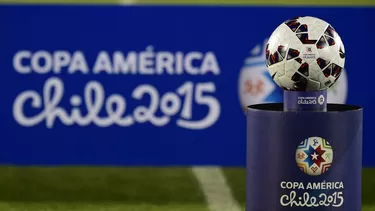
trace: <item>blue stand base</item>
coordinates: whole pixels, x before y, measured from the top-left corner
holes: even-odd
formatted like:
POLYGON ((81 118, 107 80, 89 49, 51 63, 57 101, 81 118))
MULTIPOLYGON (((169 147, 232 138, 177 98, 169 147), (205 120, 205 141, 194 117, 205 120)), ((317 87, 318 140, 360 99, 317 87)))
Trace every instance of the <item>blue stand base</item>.
POLYGON ((247 200, 246 211, 299 211, 304 210, 327 211, 361 211, 362 144, 362 108, 348 105, 327 104, 327 112, 316 112, 312 111, 294 112, 284 111, 285 106, 281 104, 263 104, 248 106, 247 115, 247 200))

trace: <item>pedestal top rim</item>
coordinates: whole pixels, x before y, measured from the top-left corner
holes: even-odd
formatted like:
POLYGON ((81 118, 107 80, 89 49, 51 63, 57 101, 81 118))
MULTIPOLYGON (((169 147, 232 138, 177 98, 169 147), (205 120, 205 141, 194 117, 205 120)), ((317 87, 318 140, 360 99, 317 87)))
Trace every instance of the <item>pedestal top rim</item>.
MULTIPOLYGON (((297 113, 295 112, 302 113, 307 113, 305 112, 312 113, 316 113, 321 111, 284 111, 283 108, 283 103, 264 103, 262 104, 256 104, 247 106, 247 111, 255 112, 259 111, 260 112, 266 112, 287 113, 297 113)), ((336 104, 328 103, 327 106, 327 111, 325 112, 320 112, 323 113, 334 113, 351 112, 355 112, 362 111, 364 107, 354 105, 344 104, 336 104)))

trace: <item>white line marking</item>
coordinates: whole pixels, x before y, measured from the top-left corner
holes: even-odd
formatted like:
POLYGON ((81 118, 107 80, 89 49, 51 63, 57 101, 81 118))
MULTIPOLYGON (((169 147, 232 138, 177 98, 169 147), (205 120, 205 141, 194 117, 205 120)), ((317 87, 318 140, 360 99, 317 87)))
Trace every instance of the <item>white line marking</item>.
POLYGON ((228 185, 224 175, 221 168, 215 167, 193 167, 192 170, 200 185, 206 198, 210 211, 242 211, 240 206, 233 196, 231 189, 228 185))
POLYGON ((136 4, 137 0, 120 0, 120 4, 125 5, 127 5, 136 4))

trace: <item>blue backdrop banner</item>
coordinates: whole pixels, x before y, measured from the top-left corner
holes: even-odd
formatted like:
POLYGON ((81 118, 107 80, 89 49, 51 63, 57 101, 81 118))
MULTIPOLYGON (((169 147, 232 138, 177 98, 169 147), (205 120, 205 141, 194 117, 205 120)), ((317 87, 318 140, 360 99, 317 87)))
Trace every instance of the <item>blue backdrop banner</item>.
POLYGON ((346 69, 339 81, 328 93, 328 102, 348 103, 364 106, 364 166, 375 166, 375 157, 372 152, 375 144, 370 138, 375 126, 372 122, 375 112, 371 108, 375 103, 372 84, 375 77, 371 62, 373 58, 371 51, 375 46, 371 39, 374 30, 375 10, 371 8, 233 7, 182 7, 48 6, 0 6, 0 68, 2 76, 0 80, 1 97, 0 112, 0 164, 41 165, 77 164, 98 165, 226 165, 245 166, 246 142, 246 120, 243 108, 249 104, 264 102, 282 102, 282 91, 270 78, 265 66, 263 50, 267 38, 278 25, 291 17, 303 15, 315 16, 332 24, 342 38, 346 51, 346 69))

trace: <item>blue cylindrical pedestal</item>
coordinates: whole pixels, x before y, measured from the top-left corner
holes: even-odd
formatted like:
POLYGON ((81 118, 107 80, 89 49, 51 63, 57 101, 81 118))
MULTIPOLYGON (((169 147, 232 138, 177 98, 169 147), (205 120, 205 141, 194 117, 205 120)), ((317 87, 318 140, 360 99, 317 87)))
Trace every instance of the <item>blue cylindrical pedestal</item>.
POLYGON ((362 108, 355 106, 332 104, 327 104, 327 112, 320 112, 306 111, 302 112, 290 111, 283 111, 283 104, 261 104, 248 107, 247 114, 247 198, 246 211, 280 211, 307 210, 326 211, 330 210, 345 211, 361 211, 362 143, 362 108))

